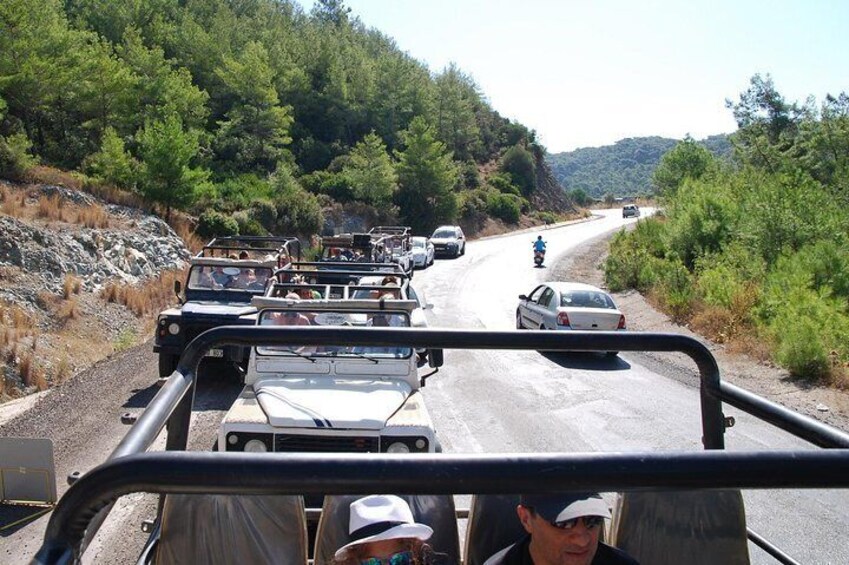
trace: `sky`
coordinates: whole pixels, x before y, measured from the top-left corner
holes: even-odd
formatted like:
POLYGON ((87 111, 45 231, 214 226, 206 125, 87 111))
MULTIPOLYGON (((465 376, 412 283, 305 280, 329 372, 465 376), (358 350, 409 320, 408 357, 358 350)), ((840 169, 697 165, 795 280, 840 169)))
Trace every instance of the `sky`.
MULTIPOLYGON (((452 61, 473 78, 495 111, 534 130, 550 153, 612 144, 623 138, 655 135, 680 139, 689 134, 696 139, 737 129, 730 110, 725 107, 725 99, 737 100, 754 74, 771 75, 778 91, 789 101, 803 102, 811 95, 820 103, 826 95, 849 91, 849 3, 844 0, 771 1, 723 0, 582 0, 346 0, 353 16, 395 40, 398 47, 437 73, 452 61)), ((309 11, 314 0, 296 0, 309 11)))

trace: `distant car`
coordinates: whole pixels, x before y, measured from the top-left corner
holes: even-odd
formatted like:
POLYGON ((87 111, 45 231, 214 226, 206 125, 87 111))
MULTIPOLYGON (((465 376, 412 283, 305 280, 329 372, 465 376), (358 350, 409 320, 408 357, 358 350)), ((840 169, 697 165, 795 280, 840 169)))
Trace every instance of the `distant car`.
POLYGON ((435 255, 434 245, 425 237, 412 237, 412 243, 413 263, 415 267, 425 268, 433 263, 435 255))
MULTIPOLYGON (((625 316, 619 310, 610 295, 598 288, 587 284, 571 282, 548 282, 539 285, 527 296, 523 294, 518 296, 520 301, 516 313, 516 328, 521 329, 603 331, 626 330, 625 316)), ((619 352, 608 352, 607 356, 615 356, 619 352)))
POLYGON ((622 218, 635 217, 640 217, 640 211, 638 206, 632 204, 630 205, 625 205, 622 210, 622 218))
POLYGON ((430 239, 434 247, 436 257, 442 255, 457 257, 465 254, 465 236, 460 226, 453 226, 447 225, 438 227, 434 232, 430 239))

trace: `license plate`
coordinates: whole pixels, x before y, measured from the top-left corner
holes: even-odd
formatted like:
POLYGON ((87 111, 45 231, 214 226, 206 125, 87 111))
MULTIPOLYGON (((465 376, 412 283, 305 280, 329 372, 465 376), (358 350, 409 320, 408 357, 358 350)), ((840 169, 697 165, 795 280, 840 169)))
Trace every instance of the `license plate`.
POLYGON ((205 355, 205 357, 223 358, 224 354, 224 353, 223 349, 210 349, 205 355))

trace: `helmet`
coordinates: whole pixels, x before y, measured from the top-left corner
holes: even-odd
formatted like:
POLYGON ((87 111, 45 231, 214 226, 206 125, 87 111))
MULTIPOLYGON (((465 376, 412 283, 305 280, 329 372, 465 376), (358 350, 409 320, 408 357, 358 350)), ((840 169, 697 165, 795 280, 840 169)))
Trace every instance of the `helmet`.
POLYGON ((542 239, 542 237, 540 234, 537 239, 540 240, 542 239))

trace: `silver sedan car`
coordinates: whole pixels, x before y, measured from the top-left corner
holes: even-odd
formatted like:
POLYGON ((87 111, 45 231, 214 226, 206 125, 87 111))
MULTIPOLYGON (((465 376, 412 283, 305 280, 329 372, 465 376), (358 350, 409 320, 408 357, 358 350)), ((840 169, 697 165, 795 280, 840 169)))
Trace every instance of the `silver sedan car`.
MULTIPOLYGON (((604 331, 626 330, 625 316, 620 312, 610 295, 598 288, 587 284, 571 282, 546 282, 538 286, 527 296, 523 294, 519 296, 520 301, 516 313, 516 328, 521 329, 604 331)), ((607 352, 612 356, 619 352, 607 352)))

